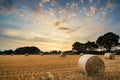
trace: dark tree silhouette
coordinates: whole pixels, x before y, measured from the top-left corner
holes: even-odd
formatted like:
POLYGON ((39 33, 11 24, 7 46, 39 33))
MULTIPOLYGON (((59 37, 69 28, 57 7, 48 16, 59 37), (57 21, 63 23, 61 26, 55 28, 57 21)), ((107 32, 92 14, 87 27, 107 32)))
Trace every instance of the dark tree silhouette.
POLYGON ((32 54, 39 54, 40 53, 40 49, 36 48, 38 47, 33 46, 31 47, 23 47, 17 48, 14 52, 14 54, 23 54, 27 53, 32 54))
POLYGON ((97 47, 98 48, 97 44, 94 42, 87 41, 89 42, 85 43, 86 49, 86 50, 90 51, 94 51, 97 47))
POLYGON ((77 53, 84 52, 86 49, 85 45, 83 43, 75 42, 72 46, 72 50, 75 50, 76 52, 77 53))
POLYGON ((58 50, 60 51, 54 50, 50 51, 50 54, 59 54, 63 51, 58 50))
POLYGON ((111 48, 117 45, 118 45, 119 37, 119 35, 114 34, 116 33, 110 32, 105 34, 102 36, 98 37, 98 40, 97 38, 96 42, 100 48, 101 47, 106 48, 107 51, 111 51, 111 48))
POLYGON ((9 50, 7 50, 1 51, 1 54, 7 54, 5 55, 13 54, 13 50, 11 49, 9 50))

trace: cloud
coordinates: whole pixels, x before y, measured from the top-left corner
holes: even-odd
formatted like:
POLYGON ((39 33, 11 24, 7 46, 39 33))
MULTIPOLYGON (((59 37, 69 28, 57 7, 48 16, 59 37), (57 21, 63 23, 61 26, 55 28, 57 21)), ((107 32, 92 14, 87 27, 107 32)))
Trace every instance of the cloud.
POLYGON ((0 7, 0 13, 2 13, 3 12, 3 8, 0 7))
POLYGON ((63 28, 65 27, 61 28, 60 30, 64 30, 66 34, 67 33, 70 34, 77 31, 77 29, 71 28, 63 28))
POLYGON ((0 38, 0 42, 2 42, 4 40, 0 38))
POLYGON ((67 19, 61 19, 63 20, 59 20, 54 23, 54 27, 60 27, 68 24, 69 23, 67 19))
POLYGON ((77 8, 78 6, 78 4, 74 2, 72 2, 71 7, 72 8, 77 8))
POLYGON ((76 26, 78 27, 71 28, 67 31, 65 32, 69 34, 70 34, 79 30, 83 27, 79 26, 76 26))
POLYGON ((97 15, 96 14, 96 12, 97 8, 93 6, 90 7, 91 12, 91 16, 97 15))
POLYGON ((50 2, 50 0, 42 0, 43 3, 50 2))
POLYGON ((77 14, 73 12, 74 13, 69 13, 67 16, 67 18, 72 18, 77 16, 77 14))
POLYGON ((28 21, 29 17, 28 15, 24 13, 23 13, 18 14, 26 20, 24 21, 28 21))
POLYGON ((3 0, 0 0, 1 3, 3 0))
POLYGON ((41 9, 43 6, 43 5, 44 4, 40 3, 38 4, 41 9))
POLYGON ((50 16, 55 16, 55 13, 53 9, 49 9, 51 10, 49 12, 50 16))
POLYGON ((71 28, 63 27, 59 27, 60 30, 71 30, 71 28))
POLYGON ((67 8, 65 7, 58 7, 59 13, 62 14, 66 14, 67 12, 67 8))
POLYGON ((44 14, 43 10, 42 12, 43 8, 39 7, 35 7, 37 8, 32 9, 32 14, 36 16, 36 17, 43 18, 45 17, 44 14))
POLYGON ((34 38, 29 41, 31 41, 44 42, 52 42, 52 40, 50 38, 46 37, 35 36, 34 38))
POLYGON ((13 12, 13 11, 17 10, 17 6, 16 5, 12 0, 8 0, 8 1, 3 0, 1 3, 4 10, 9 12, 13 12))
POLYGON ((65 24, 67 24, 67 21, 65 20, 61 22, 59 21, 55 22, 54 25, 56 29, 63 31, 66 33, 71 33, 77 31, 77 29, 66 27, 65 28, 65 24))
POLYGON ((102 20, 105 20, 106 18, 107 12, 106 11, 102 11, 102 20))
POLYGON ((92 0, 88 0, 92 3, 94 1, 92 0))
POLYGON ((115 7, 115 3, 108 1, 107 3, 107 7, 110 9, 114 9, 115 7))
POLYGON ((77 26, 79 27, 73 27, 75 28, 71 27, 73 28, 69 27, 62 27, 64 26, 58 28, 58 30, 64 31, 66 33, 70 34, 79 30, 81 27, 77 26))
POLYGON ((30 31, 26 31, 22 30, 24 31, 18 30, 12 30, 14 29, 10 30, 10 28, 8 32, 7 30, 2 31, 2 34, 0 34, 0 38, 11 39, 18 40, 27 41, 40 42, 50 42, 54 41, 49 38, 50 37, 38 36, 32 35, 32 34, 28 32, 30 31))
POLYGON ((77 29, 71 29, 67 31, 66 32, 66 33, 70 34, 77 31, 77 29))
POLYGON ((94 6, 90 6, 90 11, 84 7, 82 8, 85 15, 89 17, 92 17, 96 15, 97 13, 97 8, 94 6))
POLYGON ((90 16, 92 14, 88 13, 88 10, 84 7, 82 7, 82 14, 83 12, 86 16, 90 16))
POLYGON ((84 3, 84 0, 80 0, 81 3, 84 3))
POLYGON ((58 21, 54 23, 54 25, 55 27, 60 25, 61 24, 60 21, 58 21))

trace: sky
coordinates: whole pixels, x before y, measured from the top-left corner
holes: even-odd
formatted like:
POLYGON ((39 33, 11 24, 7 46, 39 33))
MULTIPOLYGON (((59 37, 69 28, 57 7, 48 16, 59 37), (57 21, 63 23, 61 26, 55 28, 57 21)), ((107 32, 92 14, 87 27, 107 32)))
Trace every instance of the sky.
POLYGON ((15 49, 19 47, 28 46, 35 46, 39 48, 43 51, 58 50, 71 50, 72 48, 72 44, 77 41, 83 43, 87 42, 88 40, 91 41, 96 41, 98 37, 108 32, 113 32, 118 35, 120 35, 120 0, 0 0, 0 50, 11 49, 15 49))

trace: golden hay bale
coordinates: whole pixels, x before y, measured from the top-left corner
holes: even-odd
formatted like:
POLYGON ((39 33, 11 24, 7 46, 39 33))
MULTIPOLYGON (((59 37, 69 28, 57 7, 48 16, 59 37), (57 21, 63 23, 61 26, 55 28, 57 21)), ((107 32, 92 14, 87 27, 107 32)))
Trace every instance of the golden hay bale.
POLYGON ((13 54, 12 52, 11 56, 15 55, 13 54))
POLYGON ((40 53, 41 56, 43 56, 43 53, 40 53))
POLYGON ((61 53, 60 56, 61 57, 65 57, 66 56, 65 53, 61 53))
POLYGON ((28 53, 25 53, 25 56, 28 56, 28 53))
POLYGON ((84 53, 80 53, 80 56, 84 55, 84 53))
POLYGON ((115 54, 113 53, 108 53, 104 54, 105 59, 109 59, 114 60, 115 58, 115 54))
POLYGON ((79 59, 78 63, 80 71, 84 73, 89 76, 102 75, 103 74, 105 70, 105 66, 103 61, 98 57, 94 55, 86 54, 82 56, 79 58, 79 59))

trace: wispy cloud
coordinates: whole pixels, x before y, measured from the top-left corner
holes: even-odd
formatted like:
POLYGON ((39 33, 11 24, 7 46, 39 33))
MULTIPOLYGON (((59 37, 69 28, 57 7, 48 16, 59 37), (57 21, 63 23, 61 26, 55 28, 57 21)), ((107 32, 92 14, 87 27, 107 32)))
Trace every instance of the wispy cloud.
POLYGON ((55 16, 55 11, 51 9, 50 10, 49 12, 50 16, 55 16))
POLYGON ((78 6, 79 5, 75 2, 72 2, 71 7, 72 8, 77 8, 78 6))
POLYGON ((24 21, 28 21, 29 17, 28 15, 24 13, 23 13, 18 14, 26 20, 24 21))
POLYGON ((84 3, 84 0, 80 0, 81 3, 84 3))
POLYGON ((107 6, 108 8, 113 9, 115 8, 115 3, 110 1, 108 1, 107 6))
POLYGON ((12 12, 18 9, 17 8, 17 7, 15 3, 11 0, 6 1, 2 0, 1 3, 3 10, 7 12, 12 12))
POLYGON ((90 0, 88 1, 92 3, 93 1, 94 0, 90 0))
POLYGON ((60 15, 61 14, 63 13, 64 14, 68 13, 67 12, 67 7, 58 7, 60 15))
POLYGON ((61 27, 58 29, 63 30, 70 30, 72 28, 61 27))
POLYGON ((70 12, 67 16, 67 18, 72 18, 77 16, 77 14, 73 12, 71 14, 70 12))
POLYGON ((50 2, 50 0, 42 0, 43 3, 50 2))
POLYGON ((92 6, 90 7, 91 13, 92 16, 96 15, 96 11, 97 13, 96 9, 97 11, 96 7, 92 6))

